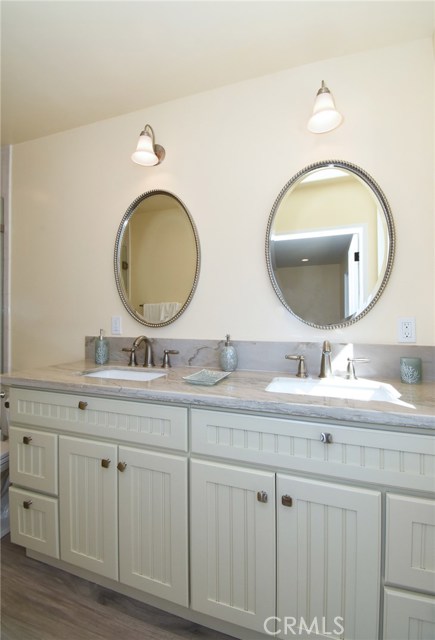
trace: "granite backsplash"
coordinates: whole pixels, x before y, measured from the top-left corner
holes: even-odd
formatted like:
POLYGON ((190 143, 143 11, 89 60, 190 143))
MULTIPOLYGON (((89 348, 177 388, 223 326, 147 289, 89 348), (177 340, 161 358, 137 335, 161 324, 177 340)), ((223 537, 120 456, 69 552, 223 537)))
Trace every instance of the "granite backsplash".
MULTIPOLYGON (((355 367, 358 377, 400 379, 400 357, 418 357, 422 359, 423 381, 435 381, 435 347, 410 345, 379 345, 335 343, 331 342, 333 370, 336 374, 345 374, 348 357, 359 358, 368 358, 369 362, 356 363, 355 367)), ((238 369, 282 372, 286 374, 294 374, 297 370, 297 362, 285 359, 285 354, 304 355, 309 375, 316 377, 319 373, 322 348, 322 343, 310 342, 274 342, 232 341, 238 352, 238 369)), ((187 366, 203 368, 219 368, 219 353, 225 341, 182 339, 149 338, 152 344, 155 366, 161 366, 164 349, 179 351, 171 357, 172 366, 187 366)), ((121 349, 131 347, 135 337, 109 337, 110 355, 110 362, 124 365, 128 365, 129 355, 121 349)), ((96 336, 86 336, 85 341, 85 358, 93 361, 96 336)), ((137 352, 138 363, 143 364, 144 346, 142 343, 137 352)))

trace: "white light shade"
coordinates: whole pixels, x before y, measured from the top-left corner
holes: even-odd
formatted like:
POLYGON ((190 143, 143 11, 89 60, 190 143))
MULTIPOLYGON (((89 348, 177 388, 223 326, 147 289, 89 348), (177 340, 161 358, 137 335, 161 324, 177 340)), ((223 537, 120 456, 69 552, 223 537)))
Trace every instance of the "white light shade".
POLYGON ((143 130, 140 135, 136 151, 132 154, 131 159, 136 163, 145 166, 153 166, 159 163, 159 159, 156 154, 154 150, 153 140, 146 130, 143 130))
POLYGON ((322 86, 317 95, 313 110, 313 114, 308 122, 307 129, 314 133, 324 133, 332 130, 339 126, 343 119, 342 115, 336 110, 333 98, 329 90, 322 80, 322 86))

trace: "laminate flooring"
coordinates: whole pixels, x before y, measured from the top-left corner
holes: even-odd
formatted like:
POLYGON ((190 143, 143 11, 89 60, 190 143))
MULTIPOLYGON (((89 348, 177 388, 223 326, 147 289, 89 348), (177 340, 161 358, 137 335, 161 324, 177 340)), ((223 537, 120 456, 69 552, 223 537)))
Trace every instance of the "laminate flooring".
POLYGON ((198 640, 234 640, 228 636, 174 616, 53 567, 27 557, 23 548, 11 543, 8 535, 1 540, 1 640, 178 640, 194 638, 198 640))

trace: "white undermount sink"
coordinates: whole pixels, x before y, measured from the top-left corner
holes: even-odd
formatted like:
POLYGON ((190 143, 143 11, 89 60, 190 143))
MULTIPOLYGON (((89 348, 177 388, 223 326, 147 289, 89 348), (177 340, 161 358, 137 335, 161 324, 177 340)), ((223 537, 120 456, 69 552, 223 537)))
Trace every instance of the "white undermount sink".
POLYGON ((103 369, 82 374, 86 377, 125 380, 140 381, 149 381, 164 376, 166 373, 158 372, 160 373, 133 369, 103 369))
POLYGON ((404 402, 399 399, 401 394, 391 385, 373 380, 362 379, 352 380, 337 377, 317 379, 311 378, 301 378, 275 377, 266 388, 266 391, 278 393, 305 395, 313 397, 326 397, 348 399, 367 401, 379 401, 388 402, 405 406, 412 407, 412 405, 404 402))

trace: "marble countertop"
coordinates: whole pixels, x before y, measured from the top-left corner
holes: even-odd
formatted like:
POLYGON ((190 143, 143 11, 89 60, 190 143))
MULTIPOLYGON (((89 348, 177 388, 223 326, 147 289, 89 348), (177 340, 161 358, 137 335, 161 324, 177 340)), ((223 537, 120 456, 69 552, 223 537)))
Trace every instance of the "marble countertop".
MULTIPOLYGON (((394 386, 401 395, 400 400, 412 406, 405 406, 386 402, 353 400, 267 392, 265 388, 274 377, 283 377, 282 372, 237 370, 214 386, 202 386, 189 384, 182 378, 200 369, 191 367, 177 367, 161 370, 156 367, 152 372, 163 372, 164 376, 148 382, 84 377, 82 372, 89 372, 100 368, 91 361, 82 360, 78 362, 55 365, 38 369, 19 371, 1 375, 1 385, 63 392, 78 393, 199 407, 208 407, 217 409, 266 413, 283 417, 322 420, 332 420, 351 425, 378 425, 395 428, 435 430, 435 384, 430 382, 414 385, 404 384, 397 380, 381 380, 394 386)), ((114 362, 103 368, 129 369, 114 362)), ((137 370, 151 371, 138 366, 137 370)))

